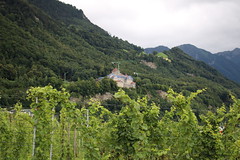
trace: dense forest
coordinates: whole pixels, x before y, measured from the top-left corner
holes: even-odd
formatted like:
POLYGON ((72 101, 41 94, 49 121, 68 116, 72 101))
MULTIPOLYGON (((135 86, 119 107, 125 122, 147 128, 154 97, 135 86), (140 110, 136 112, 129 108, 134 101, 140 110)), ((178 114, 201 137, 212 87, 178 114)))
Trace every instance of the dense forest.
MULTIPOLYGON (((206 91, 193 101, 194 109, 200 111, 231 103, 230 93, 238 97, 240 94, 239 85, 227 79, 214 69, 202 62, 196 61, 177 47, 163 53, 150 54, 146 54, 141 47, 132 44, 115 36, 112 36, 106 31, 91 22, 83 12, 70 5, 65 4, 56 0, 4 0, 0 2, 0 33, 1 37, 0 50, 0 95, 1 99, 0 103, 1 107, 7 108, 11 109, 18 101, 22 102, 24 108, 29 108, 29 101, 26 100, 26 90, 31 87, 51 85, 55 88, 59 89, 63 87, 69 91, 71 96, 84 101, 98 94, 103 94, 107 92, 114 94, 118 89, 115 82, 106 78, 101 81, 97 81, 98 78, 107 76, 117 66, 113 62, 120 64, 121 72, 132 76, 137 85, 136 89, 124 89, 131 98, 142 97, 148 95, 150 102, 169 107, 169 103, 158 93, 165 92, 170 88, 182 93, 187 96, 198 89, 206 89, 206 91), (148 65, 150 63, 154 64, 154 68, 148 65)), ((118 104, 119 102, 115 100, 108 100, 105 104, 118 104)), ((76 106, 81 107, 81 102, 76 106)))

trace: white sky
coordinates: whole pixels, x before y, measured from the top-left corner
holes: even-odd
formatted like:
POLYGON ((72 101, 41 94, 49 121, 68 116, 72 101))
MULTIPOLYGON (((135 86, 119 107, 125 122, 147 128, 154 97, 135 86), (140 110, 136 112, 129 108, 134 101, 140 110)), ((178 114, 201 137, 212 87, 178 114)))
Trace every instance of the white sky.
POLYGON ((59 0, 61 1, 81 9, 91 22, 97 25, 107 31, 112 35, 116 36, 144 48, 151 47, 155 47, 161 45, 172 47, 188 43, 195 45, 200 48, 213 52, 213 53, 222 51, 231 50, 240 46, 240 0, 59 0))

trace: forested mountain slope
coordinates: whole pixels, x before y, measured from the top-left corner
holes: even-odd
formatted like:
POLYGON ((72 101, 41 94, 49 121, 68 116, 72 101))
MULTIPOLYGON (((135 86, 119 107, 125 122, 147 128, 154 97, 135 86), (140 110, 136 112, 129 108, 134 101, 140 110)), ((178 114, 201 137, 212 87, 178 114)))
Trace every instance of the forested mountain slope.
POLYGON ((235 48, 234 50, 230 51, 228 51, 216 53, 216 55, 222 56, 231 61, 237 64, 240 64, 240 48, 235 48))
POLYGON ((194 59, 203 61, 209 65, 216 69, 220 72, 225 76, 230 79, 240 83, 240 65, 239 61, 240 55, 238 50, 236 48, 234 51, 224 52, 217 54, 212 54, 212 53, 205 50, 201 49, 189 44, 179 46, 180 50, 181 49, 186 53, 193 57, 194 59), (235 54, 236 56, 236 57, 234 56, 235 54))
MULTIPOLYGON (((210 52, 190 44, 182 44, 184 45, 176 46, 192 57, 196 60, 202 61, 216 69, 226 77, 234 81, 239 83, 240 81, 240 60, 239 62, 240 56, 240 49, 237 48, 232 51, 219 52, 219 53, 214 54, 210 52)), ((165 50, 170 50, 166 47, 162 46, 157 46, 159 47, 151 48, 147 48, 146 47, 145 52, 150 53, 157 52, 161 52, 165 50)))
MULTIPOLYGON (((229 103, 229 91, 238 96, 240 95, 240 89, 239 85, 225 78, 215 70, 202 62, 196 61, 178 48, 174 48, 159 55, 150 54, 145 54, 141 48, 128 42, 112 36, 89 20, 82 10, 78 10, 74 7, 55 0, 4 0, 0 2, 0 33, 1 37, 0 50, 0 90, 1 101, 0 105, 4 107, 10 107, 18 101, 25 99, 25 91, 31 86, 44 86, 50 84, 57 88, 64 86, 76 97, 91 97, 98 93, 112 92, 117 90, 116 85, 113 81, 106 79, 100 82, 95 80, 99 77, 108 75, 115 66, 116 62, 120 64, 121 72, 125 74, 132 75, 137 85, 137 89, 127 90, 130 96, 135 98, 139 96, 148 95, 151 99, 157 103, 168 103, 159 96, 159 91, 167 91, 169 87, 177 91, 182 91, 185 95, 189 95, 190 91, 196 91, 197 89, 208 88, 196 101, 195 107, 219 106, 223 103, 229 103), (150 62, 154 64, 157 68, 152 68, 146 65, 150 62)), ((28 101, 23 104, 27 107, 28 101)))
MULTIPOLYGON (((10 99, 17 99, 24 94, 26 87, 30 86, 45 85, 49 83, 56 86, 61 85, 61 79, 71 80, 95 78, 106 75, 110 72, 113 66, 111 62, 118 58, 125 58, 130 57, 136 53, 139 48, 115 37, 111 37, 105 31, 94 25, 86 18, 82 12, 77 10, 73 7, 57 1, 33 1, 40 4, 44 2, 47 6, 52 3, 55 8, 51 8, 53 13, 57 7, 61 7, 66 8, 68 15, 69 23, 55 18, 31 3, 32 1, 19 0, 7 1, 1 1, 0 17, 1 23, 1 44, 0 48, 1 54, 1 70, 2 96, 2 101, 6 101, 4 97, 12 96, 8 101, 13 101, 10 99), (77 17, 77 21, 84 25, 69 24, 75 17, 77 17), (87 31, 92 28, 93 31, 87 31)), ((11 102, 3 102, 3 104, 7 104, 11 102)))

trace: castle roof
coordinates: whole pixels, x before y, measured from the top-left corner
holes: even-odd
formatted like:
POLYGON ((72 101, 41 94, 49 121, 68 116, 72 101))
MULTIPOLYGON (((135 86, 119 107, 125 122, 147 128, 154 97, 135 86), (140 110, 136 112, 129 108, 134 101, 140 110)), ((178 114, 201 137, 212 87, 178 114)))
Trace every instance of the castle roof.
POLYGON ((121 83, 123 83, 124 86, 120 86, 122 87, 133 88, 131 87, 135 88, 135 84, 137 83, 133 82, 133 77, 128 75, 121 74, 119 70, 116 68, 115 68, 113 69, 111 74, 107 75, 108 78, 112 79, 118 83, 116 84, 121 83))
POLYGON ((112 73, 117 74, 121 74, 119 70, 116 68, 115 67, 112 71, 112 73))

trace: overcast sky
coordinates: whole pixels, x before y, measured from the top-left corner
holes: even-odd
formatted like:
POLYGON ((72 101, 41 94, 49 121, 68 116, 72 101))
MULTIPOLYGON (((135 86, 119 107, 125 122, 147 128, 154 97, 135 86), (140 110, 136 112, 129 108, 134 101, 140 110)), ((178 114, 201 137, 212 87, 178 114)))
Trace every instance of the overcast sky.
POLYGON ((232 50, 237 47, 240 48, 240 0, 59 0, 66 3, 71 4, 79 9, 83 10, 85 14, 91 22, 99 26, 113 35, 128 41, 144 48, 149 47, 155 47, 161 45, 172 47, 189 43, 214 53, 221 51, 232 50))

